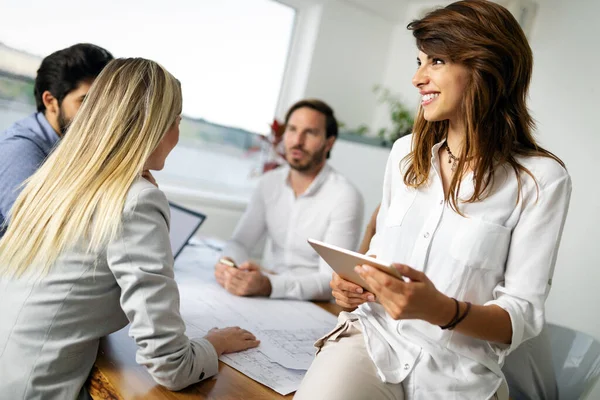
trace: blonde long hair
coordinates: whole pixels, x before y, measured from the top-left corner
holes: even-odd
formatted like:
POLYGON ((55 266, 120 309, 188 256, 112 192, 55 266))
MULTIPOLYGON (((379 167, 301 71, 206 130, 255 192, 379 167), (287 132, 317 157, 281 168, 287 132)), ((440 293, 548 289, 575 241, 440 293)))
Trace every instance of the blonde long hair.
POLYGON ((29 178, 10 212, 8 229, 0 242, 0 276, 20 277, 26 272, 46 274, 61 254, 79 243, 85 243, 87 253, 98 251, 119 234, 123 208, 129 188, 142 171, 145 163, 181 112, 182 101, 180 84, 167 70, 155 62, 139 58, 115 59, 109 63, 94 82, 85 100, 61 142, 35 174, 29 178))

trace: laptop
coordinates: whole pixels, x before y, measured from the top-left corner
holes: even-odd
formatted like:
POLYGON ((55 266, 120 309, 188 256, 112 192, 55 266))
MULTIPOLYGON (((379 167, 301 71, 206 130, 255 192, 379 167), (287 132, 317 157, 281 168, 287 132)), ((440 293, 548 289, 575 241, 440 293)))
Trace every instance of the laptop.
POLYGON ((173 203, 169 202, 171 218, 170 225, 170 240, 173 254, 176 259, 188 242, 206 219, 206 215, 194 211, 173 203))

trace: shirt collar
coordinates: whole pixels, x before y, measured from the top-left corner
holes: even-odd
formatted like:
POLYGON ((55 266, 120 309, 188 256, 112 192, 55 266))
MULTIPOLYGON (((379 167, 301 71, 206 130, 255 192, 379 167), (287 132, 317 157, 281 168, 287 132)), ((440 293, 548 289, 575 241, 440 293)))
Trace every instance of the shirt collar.
POLYGON ((438 158, 439 149, 443 146, 446 141, 445 137, 444 139, 434 145, 431 150, 431 165, 435 168, 439 170, 439 156, 438 158))
POLYGON ((434 160, 438 160, 437 154, 442 145, 443 146, 446 141, 446 137, 439 142, 435 144, 434 145, 431 150, 432 161, 434 160))
MULTIPOLYGON (((322 168, 309 186, 304 193, 297 197, 309 196, 317 192, 326 180, 331 173, 332 167, 326 162, 322 168)), ((284 175, 284 182, 287 186, 291 188, 291 184, 289 178, 289 174, 291 169, 288 165, 283 168, 286 168, 284 175)))
POLYGON ((59 136, 50 124, 43 112, 37 112, 35 116, 40 128, 41 128, 39 133, 41 134, 53 145, 60 140, 59 136))

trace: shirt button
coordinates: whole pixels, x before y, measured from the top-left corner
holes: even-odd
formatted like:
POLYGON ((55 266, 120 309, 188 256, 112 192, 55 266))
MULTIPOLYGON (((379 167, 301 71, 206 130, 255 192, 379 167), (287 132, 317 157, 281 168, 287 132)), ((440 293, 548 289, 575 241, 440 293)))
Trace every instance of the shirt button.
POLYGON ((444 200, 440 200, 440 205, 443 205, 444 204, 444 200))
POLYGON ((429 238, 430 235, 429 232, 427 232, 424 234, 424 238, 426 239, 429 238))
POLYGON ((409 370, 410 366, 409 364, 405 364, 404 366, 404 370, 409 370))

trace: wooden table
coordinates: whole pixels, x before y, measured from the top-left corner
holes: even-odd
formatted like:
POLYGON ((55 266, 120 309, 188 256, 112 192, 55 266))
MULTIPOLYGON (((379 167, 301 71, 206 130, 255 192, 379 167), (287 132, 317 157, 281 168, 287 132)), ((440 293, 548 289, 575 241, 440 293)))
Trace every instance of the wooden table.
MULTIPOLYGON (((147 400, 160 399, 241 399, 249 400, 256 399, 291 399, 294 395, 283 396, 253 380, 225 364, 219 361, 219 372, 216 377, 191 386, 180 392, 172 392, 155 383, 144 367, 138 365, 135 361, 136 344, 127 334, 127 327, 101 340, 97 359, 87 384, 91 395, 94 400, 124 400, 143 399, 147 400)), ((336 315, 343 309, 332 303, 315 303, 324 309, 336 315)))

